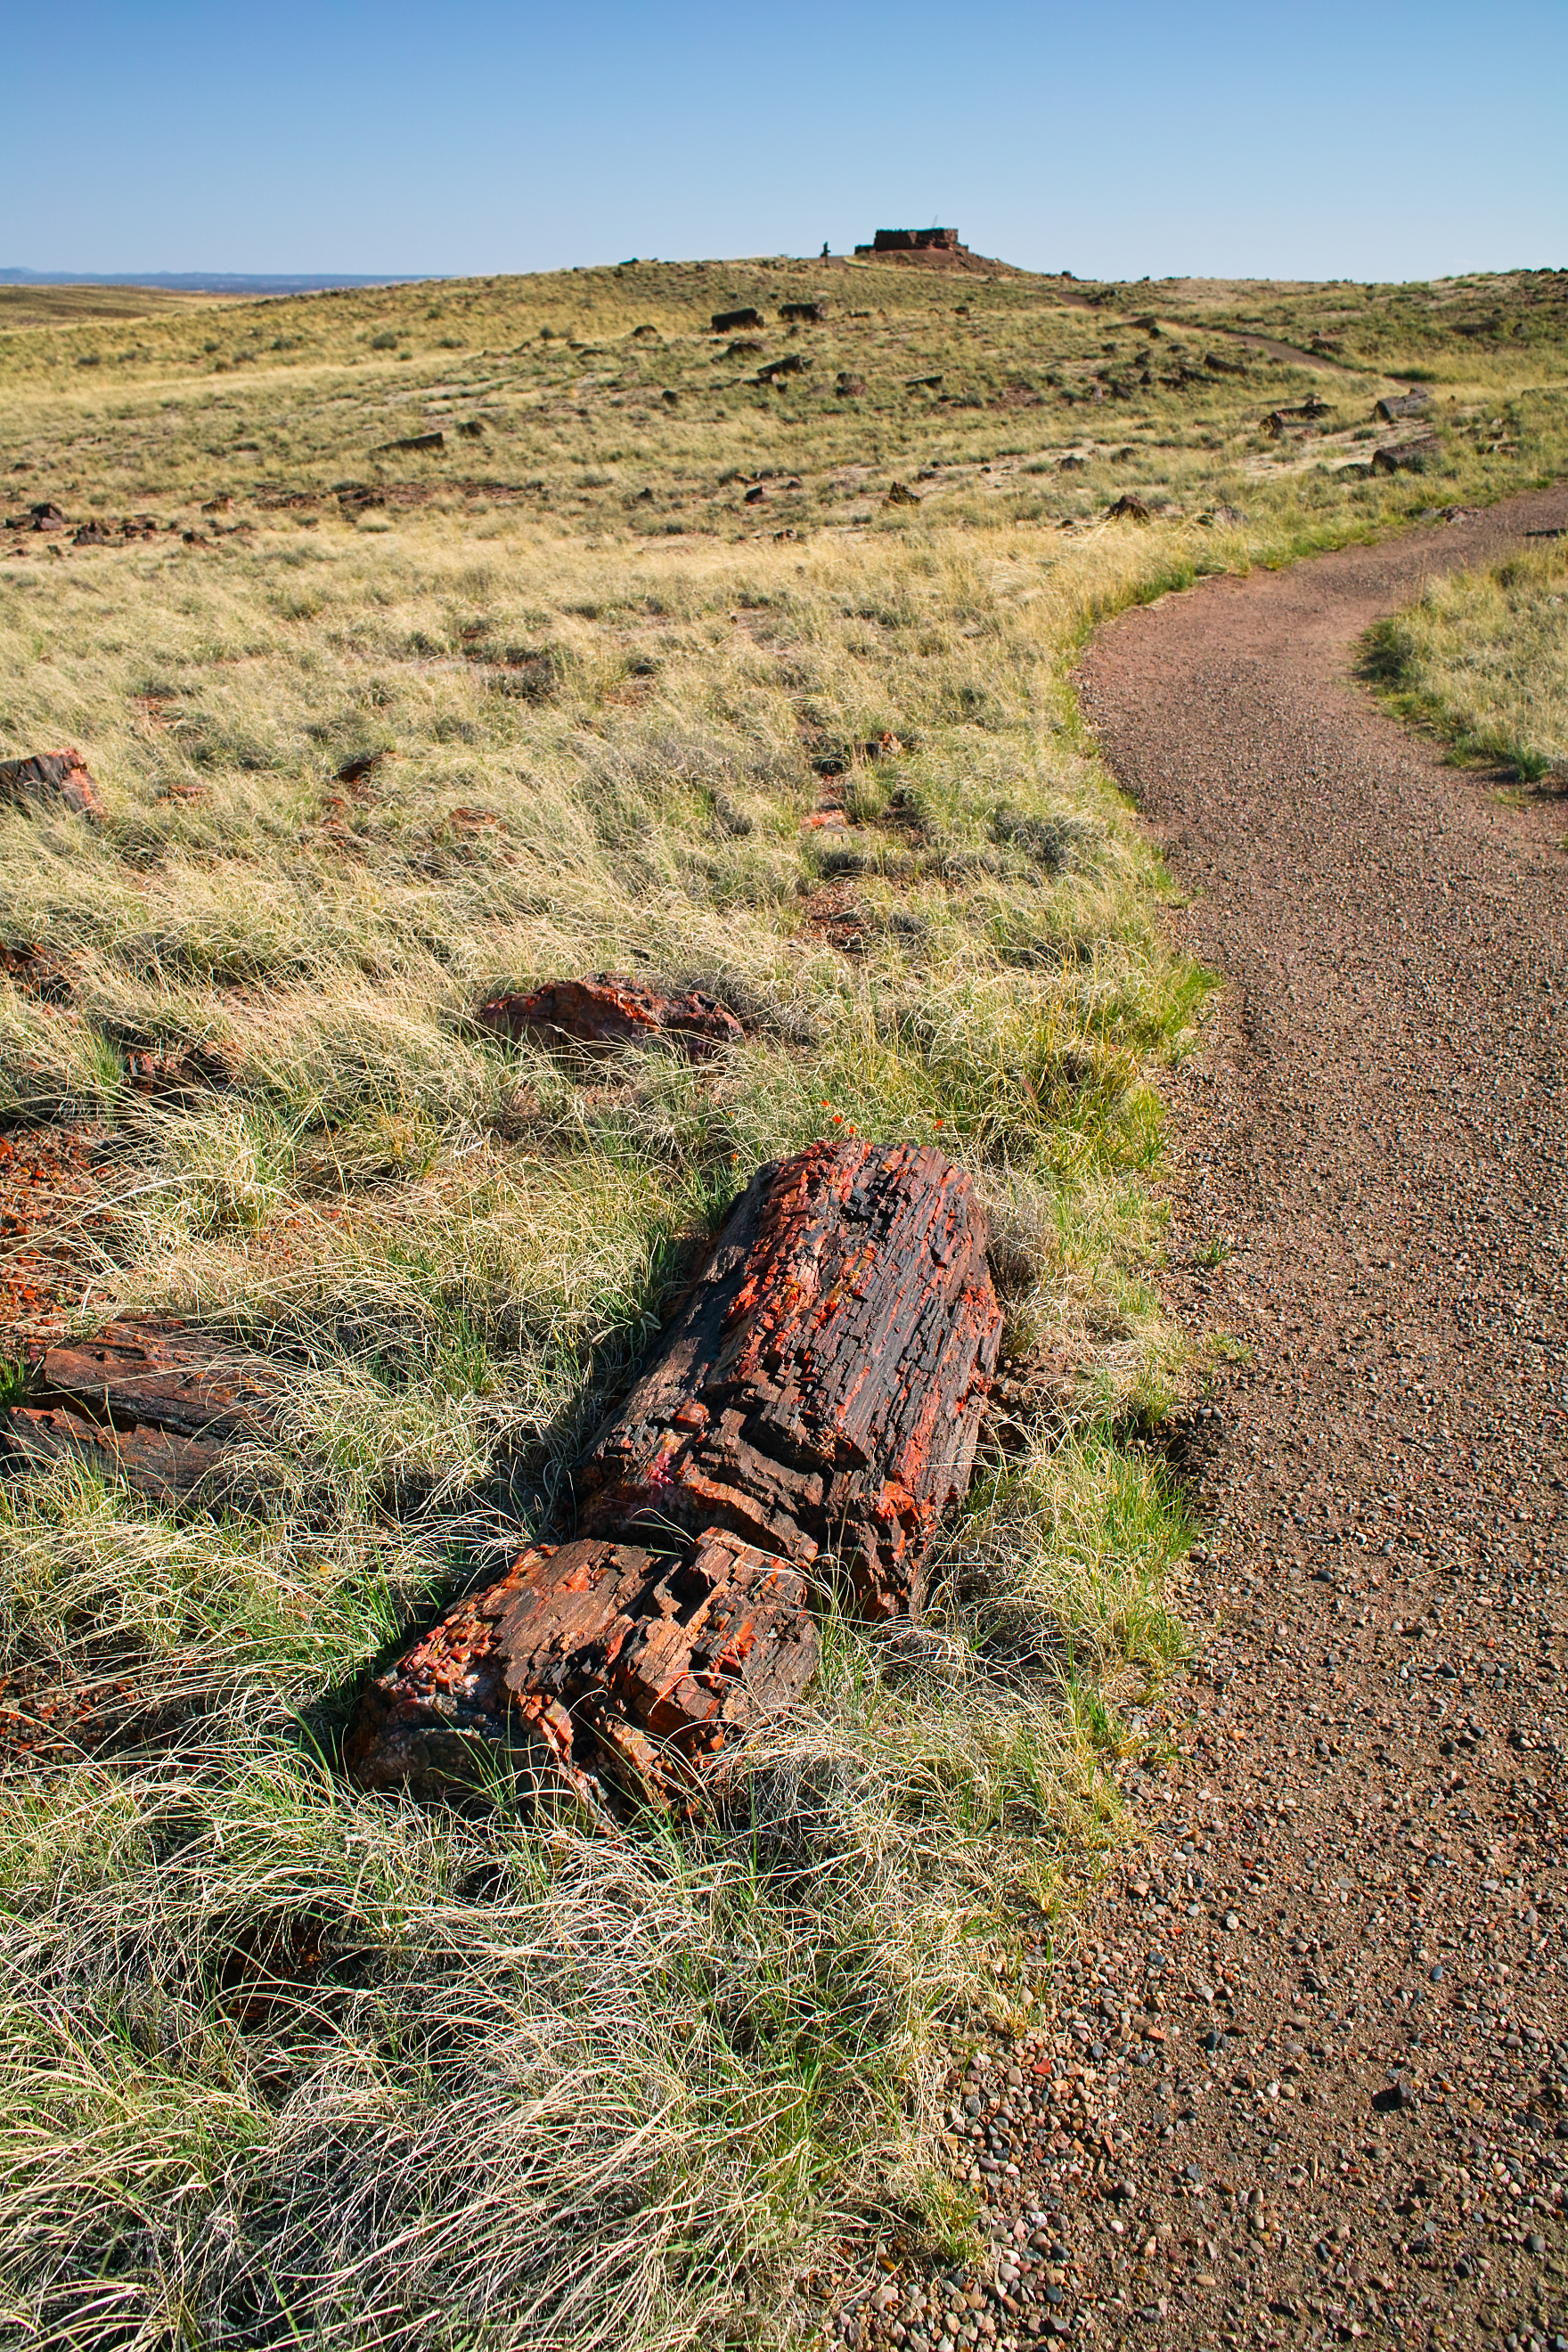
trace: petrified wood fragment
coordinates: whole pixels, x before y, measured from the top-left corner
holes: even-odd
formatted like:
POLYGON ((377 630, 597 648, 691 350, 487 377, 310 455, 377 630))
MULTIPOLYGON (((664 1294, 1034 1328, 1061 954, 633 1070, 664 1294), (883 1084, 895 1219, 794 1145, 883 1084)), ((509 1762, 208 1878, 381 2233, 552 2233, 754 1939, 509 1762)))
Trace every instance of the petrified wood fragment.
POLYGON ((769 1551, 804 1564, 832 1554, 858 1609, 878 1619, 919 1608, 922 1557, 940 1512, 965 1491, 1002 1321, 985 1262, 987 1234, 968 1178, 932 1148, 826 1141, 760 1171, 733 1212, 689 1297, 615 1420, 601 1433, 577 1474, 584 1526, 625 1534, 640 1526, 724 1527, 769 1551))
POLYGON ((703 1058, 744 1037, 740 1022, 713 997, 697 989, 673 997, 659 995, 623 975, 601 974, 548 983, 536 991, 496 997, 480 1007, 476 1017, 482 1025, 516 1040, 527 1035, 546 1043, 568 1042, 593 1050, 668 1038, 693 1058, 703 1058))
POLYGON ((23 1402, 0 1417, 0 1457, 34 1466, 72 1456, 159 1501, 187 1496, 223 1472, 226 1448, 264 1437, 276 1426, 283 1403, 282 1380, 275 1364, 226 1345, 211 1335, 163 1321, 128 1319, 89 1338, 52 1345, 26 1370, 23 1402))
POLYGON ((102 820, 103 811, 96 784, 88 771, 80 751, 68 746, 57 752, 42 752, 21 759, 0 761, 0 801, 19 803, 57 799, 76 814, 94 822, 102 820))
POLYGON ((503 1579, 453 1608, 370 1687, 346 1746, 349 1767, 365 1786, 404 1785, 427 1798, 472 1785, 485 1751, 530 1753, 587 1797, 601 1772, 623 1783, 686 1793, 728 1746, 801 1696, 815 1668, 818 1644, 804 1576, 721 1531, 709 1530, 670 1552, 589 1538, 525 1550, 503 1579))
POLYGON ((43 1468, 72 1459, 109 1480, 120 1479, 136 1492, 160 1503, 187 1498, 204 1485, 216 1481, 224 1465, 225 1447, 215 1442, 179 1436, 151 1426, 121 1431, 92 1421, 64 1407, 11 1407, 0 1423, 0 1459, 16 1467, 43 1468))

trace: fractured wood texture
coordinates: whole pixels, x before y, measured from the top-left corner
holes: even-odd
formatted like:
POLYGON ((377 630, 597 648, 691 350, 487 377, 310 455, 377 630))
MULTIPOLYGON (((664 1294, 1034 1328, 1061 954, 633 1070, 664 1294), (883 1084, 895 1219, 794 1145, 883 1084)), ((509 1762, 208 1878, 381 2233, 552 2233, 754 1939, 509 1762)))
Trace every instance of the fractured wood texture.
POLYGON ((622 975, 602 974, 549 983, 533 992, 500 996, 480 1006, 476 1017, 480 1024, 514 1040, 528 1034, 545 1043, 567 1042, 590 1050, 649 1043, 656 1038, 668 1039, 693 1059, 711 1056, 727 1045, 743 1040, 742 1024, 712 996, 697 989, 674 997, 662 996, 622 975))
POLYGON ((921 1558, 941 1511, 965 1492, 1002 1323, 986 1263, 987 1233, 967 1177, 931 1147, 817 1143, 790 1160, 762 1169, 730 1218, 693 1291, 616 1417, 600 1434, 578 1470, 583 1524, 593 1530, 719 1525, 801 1564, 834 1555, 857 1608, 881 1619, 919 1608, 921 1558))
POLYGON ((705 1267, 628 1398, 579 1466, 580 1539, 526 1550, 500 1581, 457 1604, 370 1686, 349 1742, 350 1767, 370 1786, 405 1785, 427 1796, 473 1781, 475 1745, 529 1750, 587 1795, 597 1774, 684 1801, 734 1742, 805 1691, 818 1654, 807 1569, 833 1562, 860 1612, 883 1619, 919 1605, 921 1564, 940 1512, 965 1491, 1001 1323, 985 1262, 986 1234, 967 1178, 932 1150, 844 1140, 762 1169, 727 1221, 705 1267))
POLYGON ((25 1464, 45 1465, 72 1456, 158 1500, 188 1496, 220 1473, 227 1448, 267 1436, 279 1420, 284 1397, 279 1369, 265 1360, 226 1346, 210 1334, 153 1319, 126 1319, 86 1339, 56 1343, 27 1369, 23 1401, 0 1418, 0 1451, 25 1464))
POLYGON ((367 1787, 407 1786, 416 1796, 437 1796, 474 1778, 474 1743, 530 1751, 588 1797, 598 1771, 652 1789, 682 1791, 740 1736, 802 1695, 815 1669, 818 1643, 804 1577, 724 1533, 710 1532, 667 1555, 594 1538, 527 1549, 500 1580, 458 1604, 371 1685, 346 1746, 349 1767, 367 1787))

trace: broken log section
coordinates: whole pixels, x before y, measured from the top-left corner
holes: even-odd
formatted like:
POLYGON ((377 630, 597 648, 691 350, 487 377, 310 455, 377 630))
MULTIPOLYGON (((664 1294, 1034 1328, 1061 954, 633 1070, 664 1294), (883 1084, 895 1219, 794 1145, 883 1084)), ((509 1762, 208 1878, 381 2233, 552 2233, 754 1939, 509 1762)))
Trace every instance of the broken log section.
POLYGON ((57 1343, 26 1369, 23 1400, 0 1418, 0 1455, 39 1466, 73 1457, 108 1475, 120 1475, 132 1490, 161 1501, 189 1496, 216 1477, 234 1444, 262 1440, 276 1427, 285 1395, 279 1368, 263 1359, 225 1345, 211 1335, 159 1320, 132 1318, 115 1323, 90 1338, 57 1343))
POLYGON ((18 805, 56 798, 71 811, 93 823, 101 821, 104 814, 97 785, 87 768, 82 753, 71 745, 62 750, 0 761, 0 801, 18 805))
POLYGON ((474 1780, 475 1747, 518 1752, 558 1773, 583 1797, 594 1797, 595 1771, 619 1765, 618 1777, 652 1789, 687 1786, 735 1739, 801 1696, 815 1671, 818 1643, 802 1574, 721 1532, 711 1532, 671 1555, 594 1538, 527 1549, 501 1580, 454 1608, 371 1687, 346 1744, 347 1763, 363 1786, 406 1786, 416 1797, 437 1797, 474 1780))
POLYGON ((985 1263, 986 1232, 967 1177, 931 1148, 827 1141, 760 1171, 729 1217, 699 1277, 646 1369, 579 1466, 580 1539, 526 1550, 497 1584, 459 1602, 369 1687, 349 1741, 350 1765, 363 1782, 433 1795, 473 1780, 476 1748, 522 1748, 587 1793, 599 1775, 684 1799, 734 1743, 804 1692, 817 1656, 807 1570, 836 1580, 858 1614, 879 1620, 919 1608, 923 1562, 941 1512, 965 1491, 1000 1334, 1000 1315, 985 1263))

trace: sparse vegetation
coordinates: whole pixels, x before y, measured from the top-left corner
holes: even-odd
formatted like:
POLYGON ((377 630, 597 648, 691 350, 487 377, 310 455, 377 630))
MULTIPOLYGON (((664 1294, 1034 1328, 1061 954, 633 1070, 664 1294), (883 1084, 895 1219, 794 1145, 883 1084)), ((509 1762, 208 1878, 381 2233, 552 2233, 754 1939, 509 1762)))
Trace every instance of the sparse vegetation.
POLYGON ((1558 541, 1479 571, 1450 574, 1430 586, 1417 605, 1377 626, 1367 642, 1367 669, 1403 717, 1436 729, 1452 741, 1457 756, 1501 764, 1528 784, 1555 773, 1568 782, 1568 553, 1558 541))
POLYGON ((257 1457, 244 1509, 163 1513, 76 1473, 12 1483, 1 1503, 9 1776, 0 1789, 0 2304, 31 2345, 668 2345, 804 2326, 836 2239, 866 2226, 953 2243, 968 2221, 939 2154, 937 2029, 1015 2001, 1020 1955, 1065 1931, 1060 1897, 1113 1835, 1125 1706, 1179 1652, 1180 1499, 1139 1441, 1178 1373, 1152 1290, 1162 1059, 1184 1051, 1205 983, 1161 942, 1158 872, 1078 727, 1068 666, 1096 619, 1210 571, 1281 558, 1558 470, 1568 421, 1561 341, 1459 331, 1563 300, 1555 279, 1447 289, 1075 288, 1017 277, 957 282, 892 267, 757 263, 605 270, 272 302, 64 310, 0 335, 8 511, 57 501, 73 530, 0 540, 0 756, 74 740, 102 785, 108 821, 0 809, 0 1108, 17 1133, 75 1120, 95 1139, 95 1179, 49 1301, 10 1299, 14 1325, 157 1306, 267 1347, 292 1366, 293 1426, 257 1457), (945 1543, 923 1629, 879 1635, 831 1621, 815 1699, 750 1759, 721 1821, 611 1836, 510 1786, 470 1818, 361 1796, 333 1767, 356 1675, 414 1618, 549 1519, 567 1465, 750 1169, 835 1124, 944 1143, 985 1197, 1015 1369, 1056 1357, 1079 1367, 1015 1453, 993 1454, 945 1543), (486 993, 604 968, 715 992, 747 1023, 746 1046, 701 1068, 652 1052, 591 1067, 496 1043, 469 1019, 486 993), (1371 404, 1408 362, 1441 398, 1441 456, 1421 478, 1368 474, 1371 404), (199 1053, 207 1078, 175 1099, 138 1085, 131 1056, 199 1053), (756 354, 706 331, 712 312, 752 304, 770 320, 756 354), (1318 387, 1332 416, 1260 440, 1259 419, 1318 387), (1339 362, 1238 343, 1233 326, 1302 351, 1348 310, 1339 362), (821 293, 827 322, 786 332, 779 305, 821 293), (1129 492, 1148 521, 1101 520, 1129 492))

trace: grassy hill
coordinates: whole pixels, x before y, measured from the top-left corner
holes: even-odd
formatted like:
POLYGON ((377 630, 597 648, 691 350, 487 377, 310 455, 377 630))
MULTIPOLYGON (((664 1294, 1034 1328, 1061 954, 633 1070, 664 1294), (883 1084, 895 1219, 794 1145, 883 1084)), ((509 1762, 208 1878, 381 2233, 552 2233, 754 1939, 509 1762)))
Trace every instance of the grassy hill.
POLYGON ((1568 447, 1568 278, 1548 274, 1419 287, 1138 284, 763 260, 603 269, 253 302, 19 289, 0 298, 0 758, 77 741, 101 787, 105 821, 0 808, 0 1304, 14 1358, 50 1330, 165 1307, 285 1360, 295 1407, 288 1442, 257 1448, 242 1507, 162 1511, 79 1472, 10 1480, 2 1491, 6 1776, 0 1787, 0 2300, 23 2342, 464 2345, 773 2336, 819 2311, 843 2237, 868 2227, 955 2247, 970 2224, 946 2130, 948 2052, 982 2022, 1026 2032, 1030 1976, 1072 1932, 1071 1889, 1113 1837, 1142 1693, 1180 1653, 1180 1564, 1191 1535, 1150 1433, 1189 1366, 1158 1310, 1163 1065, 1189 1046, 1205 983, 1161 939, 1161 875, 1079 728, 1068 673, 1086 630, 1126 602, 1555 477, 1568 447), (991 1216, 1022 1419, 946 1535, 927 1626, 896 1638, 829 1621, 813 1702, 771 1738, 722 1821, 609 1835, 505 1788, 464 1816, 359 1795, 333 1760, 359 1672, 404 1627, 548 1520, 572 1457, 751 1169, 837 1124, 942 1143, 973 1170, 991 1216), (648 1053, 589 1070, 494 1041, 471 1016, 493 992, 603 969, 712 989, 746 1021, 746 1045, 703 1069, 648 1053), (715 336, 712 314, 745 307, 763 326, 715 336))

